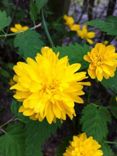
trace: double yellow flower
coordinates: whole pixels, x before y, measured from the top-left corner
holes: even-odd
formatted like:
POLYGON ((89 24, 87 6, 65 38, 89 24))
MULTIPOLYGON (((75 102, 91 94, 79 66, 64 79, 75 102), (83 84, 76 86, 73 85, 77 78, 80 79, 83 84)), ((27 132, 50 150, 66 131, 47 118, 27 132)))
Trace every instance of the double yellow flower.
POLYGON ((91 31, 88 31, 88 29, 86 25, 83 25, 81 28, 79 24, 76 24, 73 18, 73 17, 65 15, 64 16, 65 24, 68 26, 71 31, 75 31, 79 37, 86 40, 89 44, 93 44, 94 42, 93 43, 93 39, 95 36, 95 32, 91 31))

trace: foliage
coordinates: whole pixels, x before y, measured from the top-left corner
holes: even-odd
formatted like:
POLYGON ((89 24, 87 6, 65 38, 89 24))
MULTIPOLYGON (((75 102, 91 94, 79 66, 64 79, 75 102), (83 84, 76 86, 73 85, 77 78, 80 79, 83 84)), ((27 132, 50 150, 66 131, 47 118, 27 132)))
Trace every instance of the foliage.
POLYGON ((90 136, 93 136, 96 140, 101 141, 107 137, 108 133, 108 124, 111 120, 110 114, 109 113, 106 107, 100 106, 98 106, 94 104, 90 104, 86 106, 83 110, 81 119, 82 129, 85 132, 90 136))
POLYGON ((10 24, 11 20, 12 19, 8 16, 7 15, 5 11, 0 11, 0 31, 10 24))
POLYGON ((35 154, 37 156, 42 156, 42 145, 52 133, 56 132, 56 129, 60 126, 60 122, 59 124, 58 122, 53 124, 54 125, 50 125, 45 121, 44 121, 41 123, 34 121, 28 121, 30 122, 26 124, 26 130, 25 128, 26 135, 26 139, 25 143, 26 145, 26 156, 33 156, 35 154))
POLYGON ((102 143, 102 149, 104 153, 104 156, 114 156, 113 152, 110 146, 106 143, 102 143))
MULTIPOLYGON (((63 17, 60 17, 56 14, 57 10, 66 7, 66 2, 55 1, 58 7, 61 2, 61 8, 54 8, 53 1, 45 0, 16 1, 6 0, 1 0, 0 3, 0 67, 0 156, 43 156, 43 146, 46 142, 54 134, 59 138, 57 131, 59 127, 61 132, 68 131, 67 135, 62 134, 62 139, 58 144, 55 155, 62 156, 70 142, 74 134, 79 134, 85 131, 88 136, 93 136, 101 145, 105 156, 113 156, 117 154, 116 139, 117 126, 112 123, 116 123, 117 117, 117 70, 113 77, 108 79, 103 79, 100 84, 97 80, 91 80, 88 68, 91 67, 93 78, 94 74, 91 65, 84 60, 84 55, 87 55, 87 61, 89 58, 87 53, 94 50, 91 49, 99 42, 110 45, 115 42, 117 44, 117 16, 110 16, 103 19, 96 19, 83 23, 79 18, 78 22, 71 17, 75 21, 74 26, 70 25, 67 27, 64 22, 63 17), (29 101, 22 104, 21 100, 17 101, 13 99, 13 94, 17 91, 15 90, 12 94, 9 88, 16 83, 10 79, 13 78, 13 67, 18 61, 23 62, 28 57, 34 58, 44 45, 52 48, 54 52, 59 53, 60 57, 68 56, 70 64, 75 63, 81 63, 81 71, 87 72, 87 80, 81 84, 81 88, 87 81, 91 81, 91 85, 89 89, 85 86, 84 91, 76 91, 77 85, 73 83, 71 91, 64 90, 69 94, 70 98, 68 98, 65 93, 66 98, 63 98, 70 109, 73 107, 76 113, 76 115, 70 123, 68 117, 70 113, 62 102, 62 96, 60 93, 60 105, 62 105, 67 113, 67 121, 52 120, 56 121, 49 125, 46 120, 43 121, 35 121, 23 115, 23 113, 19 113, 19 107, 26 104, 29 106, 29 101), (80 105, 76 104, 80 99, 75 98, 75 104, 71 102, 74 97, 72 90, 77 95, 83 95, 85 92, 84 99, 84 105, 80 105), (10 28, 16 24, 19 24, 24 27, 26 26, 30 29, 12 33, 10 28), (85 28, 83 32, 84 38, 80 37, 80 32, 84 26, 88 33, 86 35, 85 28), (92 40, 92 45, 89 44, 86 39, 90 37, 92 40), (13 117, 13 121, 9 121, 9 116, 13 117), (103 43, 105 39, 108 43, 103 43), (85 26, 86 23, 89 27, 85 26), (52 12, 55 9, 56 12, 52 12), (62 122, 64 126, 62 127, 62 122)), ((50 82, 46 84, 50 84, 51 79, 50 78, 51 75, 47 68, 47 71, 50 75, 44 78, 43 74, 44 71, 38 72, 41 65, 37 68, 34 63, 29 61, 30 63, 26 77, 24 76, 21 80, 24 86, 28 84, 28 87, 32 89, 35 97, 39 94, 40 91, 38 87, 42 82, 39 83, 37 78, 34 87, 32 82, 35 81, 35 77, 42 76, 45 82, 50 82), (33 77, 30 73, 31 65, 33 65, 35 71, 33 77), (32 76, 31 79, 27 77, 32 76), (29 81, 29 83, 24 83, 29 81)), ((67 75, 68 81, 66 82, 63 77, 61 84, 63 85, 57 87, 61 90, 67 86, 70 79, 78 79, 83 80, 83 76, 76 73, 76 77, 67 75)), ((116 63, 116 53, 114 53, 115 59, 114 61, 109 60, 109 65, 106 63, 109 68, 105 68, 106 73, 104 77, 108 78, 107 74, 112 75, 112 67, 115 69, 116 63)), ((51 85, 46 87, 52 89, 51 95, 49 89, 45 90, 45 83, 42 91, 47 93, 47 99, 52 97, 50 95, 54 96, 54 92, 55 88, 51 85)), ((92 57, 94 60, 94 67, 96 63, 98 69, 102 65, 97 51, 96 58, 92 53, 92 57)), ((30 93, 25 92, 28 100, 31 100, 30 105, 38 104, 34 98, 30 98, 30 93)), ((76 67, 78 64, 69 67, 70 73, 76 72, 76 67)), ((27 72, 17 69, 17 75, 25 75, 27 72)), ((66 64, 61 60, 60 65, 66 69, 66 64)), ((43 65, 45 69, 49 66, 50 65, 45 61, 43 65)), ((59 113, 60 106, 57 110, 51 110, 56 112, 60 120, 59 113)), ((56 78, 52 82, 56 83, 59 79, 53 72, 56 78)), ((18 94, 20 95, 21 85, 18 86, 18 94)), ((59 72, 55 65, 55 69, 49 68, 53 71, 59 72)), ((45 96, 43 102, 37 98, 43 107, 45 96)), ((64 112, 60 113, 64 120, 64 112)), ((56 59, 50 59, 52 64, 56 59)), ((21 83, 17 76, 15 79, 21 83)), ((31 105, 30 108, 30 112, 27 108, 28 113, 31 113, 31 105)), ((60 69, 60 78, 62 75, 60 69)), ((34 118, 33 114, 29 115, 34 118)), ((40 116, 36 116, 37 120, 40 116)), ((40 111, 35 109, 35 112, 40 111)), ((100 70, 95 71, 98 73, 100 70)), ((84 13, 83 9, 81 13, 84 13)), ((39 119, 41 120, 41 114, 39 119)))
POLYGON ((9 156, 7 155, 12 156, 20 156, 24 155, 24 131, 23 126, 20 122, 19 124, 13 124, 8 126, 6 131, 5 134, 0 137, 0 155, 5 156, 9 156))
POLYGON ((72 44, 68 46, 64 46, 60 47, 59 46, 54 48, 54 49, 56 52, 60 52, 60 57, 67 56, 69 57, 70 63, 74 63, 77 62, 81 63, 82 67, 82 69, 88 68, 87 67, 88 65, 85 61, 84 63, 83 57, 89 50, 89 46, 85 44, 83 45, 78 44, 76 43, 77 44, 72 44))
POLYGON ((109 79, 110 80, 104 80, 100 83, 103 83, 101 84, 105 86, 103 87, 107 87, 106 88, 111 90, 112 91, 116 94, 117 94, 117 71, 114 77, 109 79))
POLYGON ((25 58, 29 57, 33 57, 35 56, 38 51, 39 53, 40 48, 42 47, 43 43, 40 38, 39 34, 35 31, 34 30, 30 30, 25 32, 24 32, 20 34, 17 34, 14 41, 14 46, 17 47, 18 47, 18 51, 21 56, 25 58))
POLYGON ((101 31, 105 32, 110 35, 115 35, 116 37, 117 33, 117 17, 113 16, 109 16, 107 19, 103 20, 97 19, 87 22, 88 25, 93 26, 100 29, 101 31))

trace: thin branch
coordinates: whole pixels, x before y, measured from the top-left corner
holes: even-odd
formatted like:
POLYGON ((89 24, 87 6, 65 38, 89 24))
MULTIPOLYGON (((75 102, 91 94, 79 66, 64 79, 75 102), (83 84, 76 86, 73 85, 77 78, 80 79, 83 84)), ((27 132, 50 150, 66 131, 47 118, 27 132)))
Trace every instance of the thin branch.
MULTIPOLYGON (((0 38, 5 38, 3 37, 7 38, 6 37, 14 36, 21 33, 26 32, 24 31, 19 31, 21 32, 11 33, 8 34, 4 32, 5 34, 4 35, 0 35, 0 38)), ((41 26, 41 23, 38 24, 28 29, 29 30, 33 30, 41 26)), ((26 29, 26 31, 27 31, 27 30, 26 29)))
POLYGON ((11 119, 1 125, 0 128, 1 129, 5 126, 12 122, 18 120, 15 118, 11 118, 11 119))

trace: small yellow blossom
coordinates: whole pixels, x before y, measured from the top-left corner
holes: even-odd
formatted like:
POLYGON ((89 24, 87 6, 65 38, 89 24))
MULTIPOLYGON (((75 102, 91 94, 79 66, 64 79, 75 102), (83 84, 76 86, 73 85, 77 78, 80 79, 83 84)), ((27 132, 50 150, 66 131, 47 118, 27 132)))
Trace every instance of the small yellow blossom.
POLYGON ((106 40, 104 41, 103 42, 104 45, 108 45, 109 41, 106 40))
POLYGON ((91 31, 88 31, 88 29, 86 25, 84 25, 81 29, 77 31, 77 35, 83 39, 85 39, 89 44, 93 44, 94 43, 92 39, 95 37, 95 32, 91 31))
POLYGON ((65 24, 69 27, 73 25, 74 24, 74 20, 73 17, 65 15, 63 16, 65 17, 63 17, 65 21, 65 24))
POLYGON ((64 16, 65 24, 68 26, 71 31, 78 31, 80 29, 80 25, 79 24, 75 24, 75 22, 73 18, 73 17, 65 15, 64 16))
POLYGON ((84 56, 84 60, 85 60, 90 63, 88 70, 88 73, 92 79, 98 78, 97 79, 100 81, 102 81, 103 77, 107 79, 110 79, 108 78, 113 77, 117 67, 117 53, 115 51, 115 47, 112 45, 105 46, 105 45, 101 43, 97 43, 93 49, 89 52, 88 53, 88 54, 84 56))
POLYGON ((94 137, 87 137, 85 133, 83 133, 81 134, 73 137, 73 141, 70 142, 70 146, 68 148, 67 146, 66 152, 62 155, 65 156, 103 156, 103 153, 101 149, 100 150, 101 146, 97 141, 92 138, 94 137))
POLYGON ((70 65, 67 56, 63 57, 64 58, 59 59, 59 52, 57 55, 51 48, 47 47, 45 47, 41 49, 41 55, 39 52, 35 58, 36 59, 28 58, 27 57, 26 62, 18 62, 14 67, 15 75, 13 79, 16 83, 11 88, 11 89, 15 89, 16 92, 14 96, 16 99, 23 102, 20 108, 19 107, 19 112, 22 112, 24 116, 28 116, 32 119, 42 121, 45 117, 50 124, 56 119, 56 118, 64 120, 66 120, 66 116, 68 116, 72 119, 75 114, 74 103, 83 103, 83 99, 80 96, 85 94, 83 90, 83 86, 85 85, 90 86, 90 82, 83 82, 81 81, 87 78, 86 73, 87 72, 76 72, 80 69, 81 65, 77 63, 70 65))
POLYGON ((115 98, 116 100, 117 102, 117 97, 115 98))
POLYGON ((78 24, 74 24, 70 26, 70 30, 72 31, 76 31, 80 30, 80 25, 78 24))
POLYGON ((22 32, 28 30, 30 28, 27 26, 23 26, 19 24, 15 24, 15 27, 11 27, 10 30, 12 32, 17 33, 18 32, 22 32))

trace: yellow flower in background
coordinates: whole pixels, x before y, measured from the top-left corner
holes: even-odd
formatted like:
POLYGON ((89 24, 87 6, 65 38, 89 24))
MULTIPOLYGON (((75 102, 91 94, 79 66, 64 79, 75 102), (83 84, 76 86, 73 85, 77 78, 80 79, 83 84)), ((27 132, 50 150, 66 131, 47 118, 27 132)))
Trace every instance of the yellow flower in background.
POLYGON ((117 102, 117 97, 115 98, 116 100, 117 102))
POLYGON ((66 116, 68 116, 72 119, 74 115, 75 117, 74 103, 83 103, 83 99, 79 96, 86 94, 83 91, 83 86, 85 85, 90 86, 90 82, 82 82, 82 80, 86 79, 86 72, 76 72, 80 69, 81 65, 77 63, 70 65, 67 56, 63 57, 64 58, 59 59, 59 52, 57 55, 51 48, 45 47, 41 49, 41 55, 39 52, 35 58, 36 59, 28 58, 27 57, 26 62, 18 62, 14 67, 15 75, 13 79, 16 83, 9 89, 14 89, 16 92, 14 96, 16 99, 23 102, 21 107, 19 108, 19 112, 22 112, 24 116, 28 116, 32 119, 42 121, 45 117, 50 124, 56 119, 56 118, 64 120, 66 120, 66 116))
POLYGON ((67 146, 66 152, 62 155, 65 156, 103 156, 103 153, 101 149, 100 150, 101 146, 97 141, 92 138, 94 137, 87 137, 85 133, 83 133, 77 136, 73 136, 73 141, 70 142, 70 146, 68 148, 67 146))
POLYGON ((27 26, 23 26, 19 24, 15 24, 15 27, 11 27, 10 30, 12 32, 17 33, 18 32, 22 32, 28 30, 30 28, 27 26))
POLYGON ((103 42, 104 45, 108 45, 109 41, 106 40, 104 41, 103 42))
POLYGON ((86 25, 84 25, 81 29, 77 31, 77 35, 83 39, 85 39, 89 44, 93 44, 94 43, 92 39, 95 37, 95 32, 91 31, 88 31, 88 29, 86 25))
POLYGON ((117 67, 117 53, 115 51, 115 47, 112 45, 105 46, 105 45, 101 43, 97 43, 93 49, 89 52, 88 53, 88 54, 84 56, 84 60, 85 60, 91 64, 89 64, 88 73, 92 79, 98 78, 97 79, 100 81, 102 81, 103 77, 107 79, 110 79, 108 78, 113 77, 117 67))
POLYGON ((80 30, 80 25, 78 24, 74 24, 70 26, 70 30, 72 31, 76 31, 80 30))
POLYGON ((71 31, 78 31, 80 29, 80 25, 79 24, 75 24, 75 22, 73 18, 73 17, 65 15, 63 16, 65 17, 63 17, 65 21, 65 23, 69 28, 71 31))
POLYGON ((65 17, 63 17, 65 21, 65 24, 69 27, 73 25, 74 24, 74 20, 73 17, 65 15, 63 16, 65 17))

